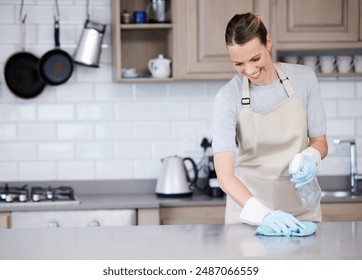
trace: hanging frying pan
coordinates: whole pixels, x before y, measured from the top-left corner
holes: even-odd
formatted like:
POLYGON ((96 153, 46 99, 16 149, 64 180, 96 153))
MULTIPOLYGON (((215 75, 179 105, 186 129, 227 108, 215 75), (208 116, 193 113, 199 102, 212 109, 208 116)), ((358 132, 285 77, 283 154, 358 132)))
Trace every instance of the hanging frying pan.
MULTIPOLYGON (((51 85, 59 85, 65 83, 71 76, 73 72, 73 60, 70 55, 66 52, 60 49, 59 34, 59 17, 55 16, 54 28, 55 48, 51 50, 44 54, 40 60, 39 65, 39 72, 40 76, 45 83, 51 85)), ((56 7, 58 11, 58 5, 56 0, 56 7)))
POLYGON ((16 53, 9 57, 5 64, 4 71, 4 75, 6 83, 11 92, 17 96, 24 99, 28 99, 33 98, 39 95, 43 90, 46 84, 42 81, 40 77, 38 72, 38 68, 39 58, 31 53, 25 51, 25 26, 26 14, 23 19, 21 13, 22 13, 23 1, 22 3, 20 15, 21 21, 21 30, 20 43, 22 51, 16 53))

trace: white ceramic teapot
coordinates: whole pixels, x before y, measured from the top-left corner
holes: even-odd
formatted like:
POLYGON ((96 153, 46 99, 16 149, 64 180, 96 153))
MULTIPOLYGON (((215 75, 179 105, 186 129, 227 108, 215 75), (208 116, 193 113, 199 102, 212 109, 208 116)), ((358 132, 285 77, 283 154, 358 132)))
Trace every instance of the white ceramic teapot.
POLYGON ((164 58, 165 57, 161 54, 157 57, 159 58, 152 59, 148 61, 148 68, 154 78, 166 78, 170 76, 171 72, 171 65, 170 67, 171 61, 172 60, 164 58))

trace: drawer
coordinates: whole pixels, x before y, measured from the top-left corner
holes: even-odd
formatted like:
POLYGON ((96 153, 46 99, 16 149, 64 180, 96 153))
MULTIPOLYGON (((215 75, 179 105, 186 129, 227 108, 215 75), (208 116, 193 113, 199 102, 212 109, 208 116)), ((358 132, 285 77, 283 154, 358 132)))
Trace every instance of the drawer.
POLYGON ((61 227, 87 227, 110 226, 127 226, 136 225, 136 209, 123 209, 121 210, 98 210, 76 211, 18 211, 12 212, 10 220, 10 228, 38 228, 61 227))

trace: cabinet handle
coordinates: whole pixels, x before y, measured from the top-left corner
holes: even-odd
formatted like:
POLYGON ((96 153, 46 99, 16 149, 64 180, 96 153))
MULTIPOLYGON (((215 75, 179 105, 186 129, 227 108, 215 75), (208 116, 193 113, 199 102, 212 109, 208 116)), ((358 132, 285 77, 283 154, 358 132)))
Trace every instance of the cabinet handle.
POLYGON ((99 227, 100 225, 99 221, 95 220, 91 220, 93 221, 89 222, 88 226, 91 227, 99 227))
POLYGON ((53 222, 49 222, 48 224, 48 228, 58 228, 59 226, 60 225, 56 222, 54 220, 53 222))

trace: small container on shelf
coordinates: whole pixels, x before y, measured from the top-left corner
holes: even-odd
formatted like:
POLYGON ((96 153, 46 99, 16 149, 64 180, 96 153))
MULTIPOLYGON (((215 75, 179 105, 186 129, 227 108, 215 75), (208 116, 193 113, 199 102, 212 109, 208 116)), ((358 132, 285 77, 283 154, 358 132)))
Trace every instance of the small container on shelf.
POLYGON ((121 23, 126 24, 132 23, 131 22, 131 15, 127 10, 123 10, 122 14, 121 15, 121 23))

